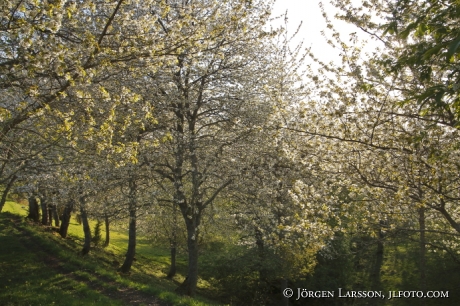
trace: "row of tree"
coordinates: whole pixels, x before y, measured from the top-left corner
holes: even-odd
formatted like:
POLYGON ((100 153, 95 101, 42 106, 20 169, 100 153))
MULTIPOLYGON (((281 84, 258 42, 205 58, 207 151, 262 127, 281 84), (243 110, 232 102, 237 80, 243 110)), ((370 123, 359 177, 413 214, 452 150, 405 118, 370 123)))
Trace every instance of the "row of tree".
MULTIPOLYGON (((298 203, 297 216, 292 219, 293 210, 288 207, 289 191, 294 181, 306 175, 304 170, 297 171, 284 150, 292 140, 285 138, 277 123, 287 104, 284 93, 292 94, 299 79, 295 74, 297 67, 291 63, 299 51, 292 52, 286 47, 287 37, 279 30, 268 29, 271 3, 240 1, 173 1, 119 1, 109 3, 102 1, 32 1, 10 2, 3 8, 1 53, 2 167, 1 174, 5 197, 15 182, 18 191, 28 192, 33 207, 38 196, 43 210, 42 222, 48 225, 46 204, 62 212, 61 234, 65 236, 71 210, 79 210, 85 234, 83 254, 89 253, 92 235, 87 218, 129 218, 129 245, 122 271, 127 272, 133 263, 139 219, 161 210, 173 215, 170 228, 172 263, 175 255, 177 231, 185 228, 188 257, 188 268, 184 291, 193 296, 198 279, 198 244, 203 218, 212 206, 230 216, 238 216, 240 224, 251 227, 259 247, 288 245, 288 233, 302 249, 301 241, 320 232, 311 247, 318 248, 325 234, 304 219, 310 214, 321 216, 327 214, 303 209, 298 203), (214 203, 225 194, 225 199, 222 209, 214 203), (179 226, 178 216, 182 216, 184 227, 179 226)), ((173 265, 169 276, 175 275, 173 265)))

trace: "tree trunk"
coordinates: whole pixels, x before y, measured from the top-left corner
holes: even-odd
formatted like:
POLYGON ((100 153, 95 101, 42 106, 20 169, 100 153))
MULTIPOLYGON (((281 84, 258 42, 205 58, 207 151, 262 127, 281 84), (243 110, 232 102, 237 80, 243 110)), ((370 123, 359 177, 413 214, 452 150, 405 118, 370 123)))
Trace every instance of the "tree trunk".
POLYGON ((460 223, 457 223, 452 216, 445 208, 446 202, 441 197, 440 202, 440 207, 436 208, 435 209, 440 212, 452 227, 459 233, 460 233, 460 223))
POLYGON ((256 227, 255 230, 255 236, 256 240, 257 252, 259 267, 258 265, 259 275, 259 280, 264 283, 267 279, 267 275, 265 267, 264 268, 265 262, 265 253, 263 237, 262 233, 258 227, 256 227))
POLYGON ((66 238, 67 236, 68 229, 70 222, 71 217, 71 213, 73 209, 74 201, 72 200, 70 200, 65 207, 63 212, 61 225, 60 226, 59 232, 62 238, 66 238))
POLYGON ((109 245, 110 239, 110 221, 108 215, 106 214, 104 218, 105 224, 105 241, 103 246, 106 247, 109 245))
POLYGON ((176 274, 176 258, 177 248, 176 250, 177 244, 177 204, 175 201, 173 204, 173 217, 172 232, 172 236, 170 240, 170 253, 171 257, 170 264, 170 268, 169 272, 167 276, 169 278, 173 278, 176 274))
POLYGON ((198 238, 199 234, 198 227, 200 222, 201 214, 197 213, 193 214, 193 209, 189 209, 188 205, 181 205, 180 207, 186 224, 187 234, 188 260, 187 276, 183 283, 176 289, 179 293, 188 295, 188 296, 192 297, 195 295, 197 286, 198 278, 198 238))
MULTIPOLYGON (((419 210, 419 218, 420 240, 420 261, 419 265, 420 273, 420 289, 421 291, 425 291, 426 287, 426 249, 425 228, 426 230, 425 223, 425 209, 426 208, 422 207, 419 210)), ((424 299, 420 299, 420 305, 425 305, 425 303, 424 299)))
POLYGON ((131 208, 130 212, 129 233, 128 249, 126 255, 125 260, 121 268, 120 269, 121 272, 126 273, 130 271, 133 261, 134 261, 136 244, 136 210, 131 208))
POLYGON ((125 260, 120 270, 121 272, 126 273, 130 271, 135 256, 136 240, 136 202, 135 197, 136 185, 134 181, 130 181, 130 198, 129 211, 130 215, 129 222, 129 234, 128 249, 126 255, 125 260))
POLYGON ((46 201, 44 197, 40 198, 40 203, 42 214, 42 219, 41 223, 44 225, 48 225, 48 212, 47 205, 46 201))
MULTIPOLYGON (((198 279, 198 233, 197 229, 196 224, 193 220, 187 218, 188 222, 186 220, 187 226, 187 234, 188 256, 188 264, 187 277, 183 284, 185 289, 185 292, 188 296, 193 297, 196 291, 198 279)), ((193 219, 199 218, 195 214, 192 218, 193 219)))
POLYGON ((77 213, 75 217, 78 224, 81 225, 82 224, 81 215, 80 213, 77 213))
POLYGON ((53 217, 52 213, 52 209, 51 205, 48 205, 48 224, 46 225, 51 226, 52 224, 53 217))
POLYGON ((175 238, 171 241, 170 250, 170 254, 171 258, 170 269, 168 273, 167 278, 173 278, 176 274, 176 243, 175 238))
POLYGON ((85 255, 89 253, 91 245, 91 232, 87 215, 85 204, 85 200, 82 196, 80 199, 80 213, 83 226, 84 236, 84 245, 82 250, 82 254, 85 255))
POLYGON ((50 214, 49 221, 49 225, 52 225, 52 221, 54 220, 55 226, 59 228, 60 222, 57 210, 57 206, 56 204, 52 204, 49 208, 50 214))
POLYGON ((378 238, 380 238, 377 242, 376 260, 373 273, 374 275, 374 287, 377 289, 375 290, 380 289, 381 285, 380 276, 381 272, 381 268, 383 264, 384 252, 384 245, 381 236, 378 238))
MULTIPOLYGON (((378 234, 377 247, 374 265, 371 272, 371 280, 370 284, 371 284, 370 290, 380 290, 382 286, 381 283, 381 269, 383 264, 384 256, 384 234, 382 228, 386 222, 380 220, 380 225, 378 234)), ((377 305, 381 304, 381 300, 375 300, 371 305, 377 305)))
POLYGON ((17 178, 15 174, 9 181, 4 190, 3 191, 2 196, 0 200, 0 212, 1 212, 3 208, 5 203, 6 203, 6 199, 10 189, 17 178))
MULTIPOLYGON (((195 295, 198 279, 198 243, 199 231, 198 229, 200 224, 202 211, 204 208, 202 201, 202 195, 200 192, 201 176, 198 172, 198 165, 193 135, 190 140, 189 145, 189 149, 192 169, 192 194, 189 202, 184 191, 182 167, 186 150, 181 143, 177 147, 175 168, 173 173, 175 190, 174 201, 179 207, 186 224, 187 236, 188 260, 187 277, 177 290, 191 297, 195 295)), ((183 117, 178 123, 178 131, 183 132, 183 117)), ((193 123, 189 123, 190 130, 194 131, 193 123)), ((218 191, 216 191, 214 197, 217 195, 218 191)))
POLYGON ((30 196, 28 200, 29 202, 29 213, 27 217, 28 218, 38 223, 40 221, 39 214, 39 206, 37 200, 34 196, 30 196))

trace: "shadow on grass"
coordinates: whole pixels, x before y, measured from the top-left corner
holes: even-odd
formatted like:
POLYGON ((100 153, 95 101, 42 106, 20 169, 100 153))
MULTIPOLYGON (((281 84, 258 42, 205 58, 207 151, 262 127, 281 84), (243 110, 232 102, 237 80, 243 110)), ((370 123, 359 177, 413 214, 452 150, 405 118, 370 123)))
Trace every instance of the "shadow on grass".
MULTIPOLYGON (((175 282, 159 276, 159 271, 163 266, 140 254, 131 274, 126 275, 118 274, 112 263, 115 259, 122 262, 123 255, 115 252, 108 252, 100 248, 92 250, 89 256, 82 256, 78 253, 81 247, 79 239, 63 239, 49 227, 45 227, 29 223, 20 216, 9 213, 0 213, 0 287, 0 300, 2 305, 136 305, 156 303, 154 305, 217 305, 203 298, 192 299, 176 295, 173 291, 177 286, 175 282)), ((146 252, 149 246, 140 244, 141 249, 145 247, 146 252)), ((122 236, 117 243, 122 244, 122 236)), ((160 256, 159 263, 164 260, 160 256)), ((150 251, 149 255, 156 256, 150 251)))

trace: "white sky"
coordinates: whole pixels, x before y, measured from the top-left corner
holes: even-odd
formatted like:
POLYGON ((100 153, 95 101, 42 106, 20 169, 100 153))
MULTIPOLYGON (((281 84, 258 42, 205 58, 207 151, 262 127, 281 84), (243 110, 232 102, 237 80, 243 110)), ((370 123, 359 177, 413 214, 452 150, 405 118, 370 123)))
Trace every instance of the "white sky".
MULTIPOLYGON (((292 35, 302 21, 303 22, 300 30, 298 34, 298 41, 304 40, 303 48, 307 48, 311 47, 312 52, 321 60, 325 62, 335 61, 339 61, 338 50, 333 48, 326 43, 326 38, 321 35, 321 31, 325 30, 327 37, 331 38, 331 33, 327 31, 326 25, 319 6, 320 0, 277 0, 272 13, 274 17, 288 12, 288 30, 292 35)), ((358 36, 360 30, 353 26, 341 21, 334 20, 335 8, 330 5, 328 0, 323 0, 323 4, 330 19, 343 38, 348 37, 349 33, 358 32, 358 36)), ((362 37, 367 38, 364 34, 362 37)))

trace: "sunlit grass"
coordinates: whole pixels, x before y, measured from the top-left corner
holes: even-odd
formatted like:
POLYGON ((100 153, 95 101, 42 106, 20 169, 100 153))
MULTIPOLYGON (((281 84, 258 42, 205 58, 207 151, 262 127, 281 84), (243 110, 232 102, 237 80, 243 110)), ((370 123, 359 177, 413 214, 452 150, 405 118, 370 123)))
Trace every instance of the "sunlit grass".
MULTIPOLYGON (((0 290, 0 301, 8 301, 5 305, 62 305, 62 300, 67 305, 122 305, 121 301, 115 301, 89 288, 85 283, 91 282, 107 290, 117 290, 120 286, 124 286, 154 295, 174 305, 218 305, 213 302, 199 296, 194 299, 176 295, 174 291, 179 283, 183 280, 186 269, 186 258, 183 254, 178 256, 178 275, 172 280, 165 278, 169 267, 169 250, 164 247, 153 245, 150 240, 143 237, 138 239, 136 260, 133 265, 131 273, 127 275, 119 274, 112 262, 122 263, 126 252, 128 240, 128 232, 124 230, 110 230, 110 246, 103 250, 102 246, 105 236, 105 232, 103 226, 101 231, 102 241, 98 248, 93 248, 89 256, 83 257, 79 254, 84 236, 81 223, 80 225, 72 215, 68 233, 71 239, 62 239, 57 232, 47 228, 35 225, 27 225, 22 221, 21 226, 25 226, 39 242, 43 249, 43 253, 32 252, 19 243, 11 243, 5 240, 12 239, 12 232, 0 230, 0 245, 8 245, 7 249, 0 250, 0 290), (61 268, 71 272, 76 276, 84 280, 84 282, 71 279, 65 280, 62 274, 51 271, 41 259, 37 261, 37 255, 46 258, 50 253, 59 260, 61 268), (8 265, 2 264, 8 261, 8 265), (33 277, 28 276, 33 273, 33 277)), ((27 206, 8 201, 3 210, 22 216, 27 216, 27 206)), ((96 220, 90 220, 91 229, 93 233, 96 220)), ((9 215, 1 213, 0 218, 9 215)), ((205 286, 204 282, 200 282, 201 287, 205 286)))
POLYGON ((2 212, 9 212, 18 215, 22 216, 26 216, 28 213, 28 207, 25 206, 27 205, 17 203, 12 201, 6 201, 6 202, 2 210, 2 212))
POLYGON ((89 288, 83 283, 67 277, 52 269, 46 261, 56 260, 52 257, 61 255, 59 251, 50 253, 52 245, 48 244, 46 238, 42 238, 33 234, 25 236, 22 231, 22 223, 21 230, 11 226, 12 221, 19 224, 20 220, 3 212, 0 216, 0 244, 2 248, 0 255, 0 300, 3 305, 115 305, 123 305, 118 301, 113 300, 89 288))

